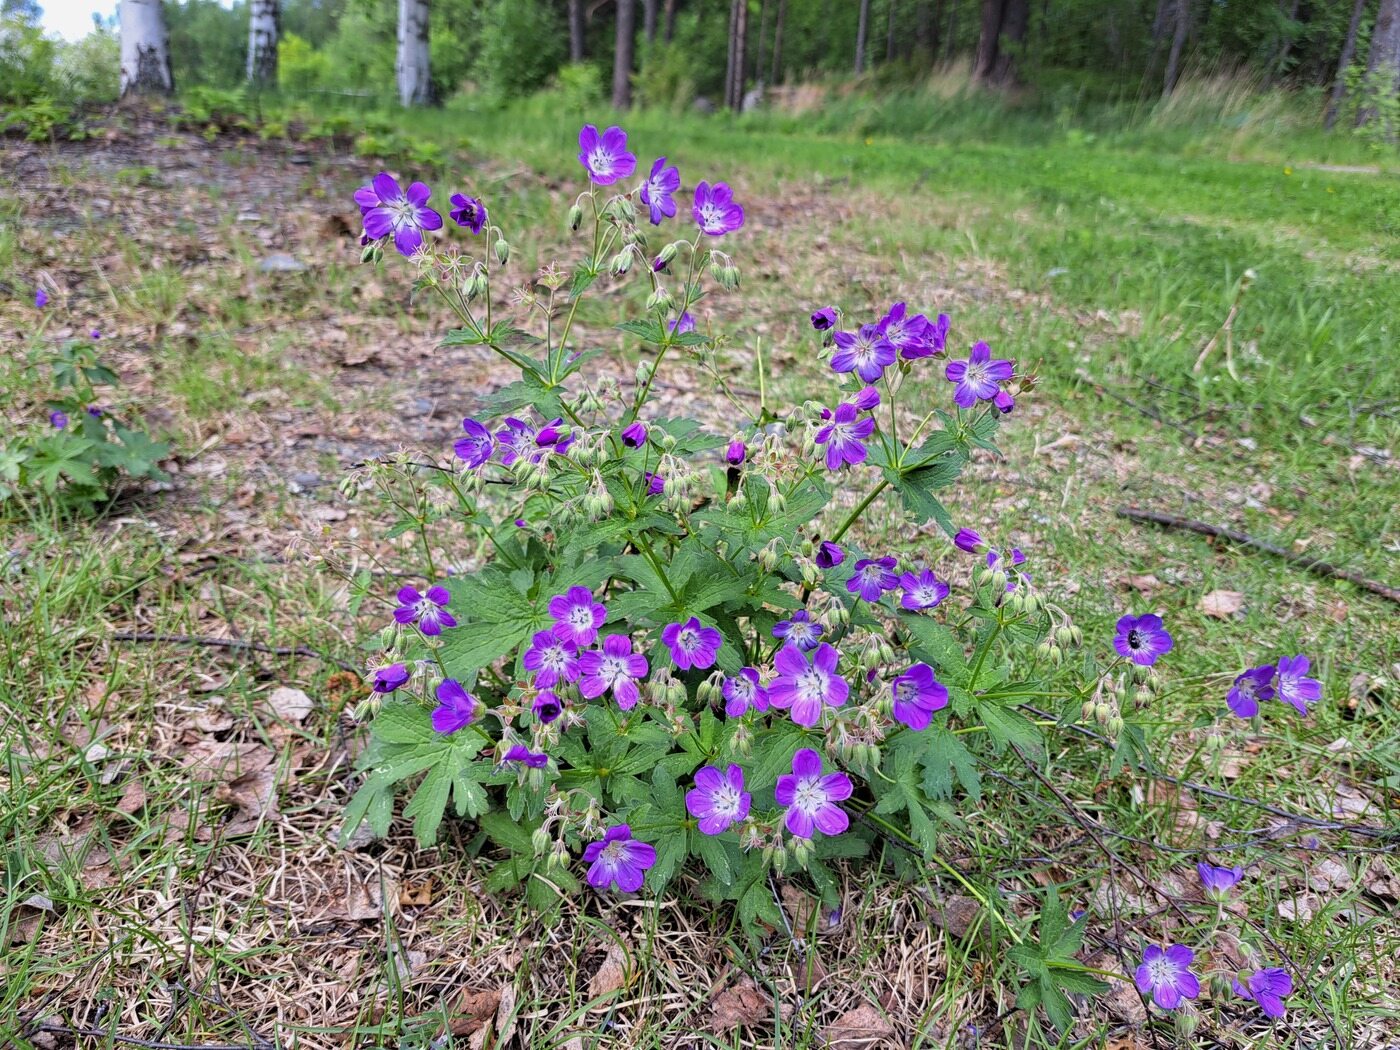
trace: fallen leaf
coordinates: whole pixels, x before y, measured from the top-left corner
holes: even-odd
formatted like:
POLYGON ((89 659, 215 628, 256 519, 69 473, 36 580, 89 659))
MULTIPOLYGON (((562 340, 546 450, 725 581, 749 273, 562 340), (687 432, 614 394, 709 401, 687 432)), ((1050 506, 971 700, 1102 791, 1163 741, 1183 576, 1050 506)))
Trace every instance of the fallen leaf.
POLYGON ((1244 593, 1226 590, 1215 590, 1202 597, 1198 606, 1199 610, 1207 616, 1219 619, 1228 619, 1234 616, 1244 608, 1244 593))
POLYGON ((180 759, 191 779, 207 782, 234 779, 267 767, 272 763, 274 756, 270 749, 260 744, 210 740, 203 740, 191 745, 180 759))
POLYGON ((1314 913, 1308 898, 1302 895, 1281 900, 1278 905, 1278 912, 1285 919, 1305 923, 1311 921, 1314 913))
POLYGON ((1148 597, 1160 590, 1165 585, 1153 574, 1143 574, 1139 575, 1129 575, 1123 578, 1123 582, 1131 589, 1135 590, 1148 597))
POLYGON ((627 975, 627 956, 623 946, 613 943, 608 946, 606 955, 600 967, 590 980, 588 990, 590 998, 595 999, 609 995, 625 986, 627 975))
POLYGON ((310 697, 302 690, 283 686, 272 691, 264 700, 264 706, 277 717, 289 722, 299 723, 307 717, 315 707, 310 697))
POLYGON ((400 888, 398 898, 400 906, 429 906, 432 902, 433 879, 430 877, 419 883, 404 886, 400 888))
POLYGON ((233 803, 238 811, 234 818, 223 830, 225 835, 234 836, 250 833, 266 820, 276 817, 278 811, 276 770, 271 767, 264 767, 221 785, 215 791, 216 801, 233 803))
POLYGON ((133 777, 126 783, 121 797, 115 807, 117 811, 127 815, 133 815, 143 808, 147 800, 147 795, 141 780, 133 777))
POLYGON ((785 911, 792 926, 794 934, 801 936, 810 928, 811 921, 819 906, 819 901, 791 883, 785 883, 780 888, 780 897, 785 911))
POLYGON ((500 990, 463 988, 452 1007, 449 1024, 450 1035, 457 1037, 471 1035, 482 1029, 495 1014, 500 1002, 500 990))
POLYGON ((755 982, 745 977, 715 997, 711 1007, 711 1030, 720 1033, 730 1031, 741 1026, 752 1026, 765 1024, 771 1016, 773 1001, 772 997, 759 989, 755 982))
POLYGON ((1313 866, 1308 878, 1311 888, 1321 891, 1332 889, 1344 890, 1352 886, 1353 878, 1349 870, 1340 862, 1331 858, 1322 858, 1313 866))
POLYGON ((517 995, 513 984, 502 985, 498 993, 499 999, 492 1025, 482 1028, 470 1036, 468 1045, 473 1050, 485 1050, 489 1046, 493 1048, 502 1048, 507 1047, 515 1032, 517 1015, 516 1010, 517 995), (487 1044, 487 1037, 495 1034, 491 1041, 487 1044))
POLYGON ((930 916, 932 921, 952 936, 960 939, 966 937, 977 921, 981 911, 981 905, 971 897, 959 895, 952 895, 940 906, 935 905, 930 916))
POLYGON ((823 1036, 825 1045, 832 1050, 855 1050, 872 1046, 879 1041, 895 1036, 895 1029, 884 1015, 866 1002, 844 1014, 825 1029, 823 1036))

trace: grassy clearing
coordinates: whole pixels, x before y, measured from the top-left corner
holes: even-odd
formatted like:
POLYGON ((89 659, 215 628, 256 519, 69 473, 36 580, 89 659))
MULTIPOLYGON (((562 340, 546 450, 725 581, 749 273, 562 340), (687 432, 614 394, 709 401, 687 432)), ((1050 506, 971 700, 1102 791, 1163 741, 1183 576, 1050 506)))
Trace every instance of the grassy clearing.
MULTIPOLYGON (((185 456, 173 490, 120 506, 94 527, 38 518, 7 518, 0 655, 6 872, 0 938, 7 946, 0 1017, 57 1026, 158 1041, 422 1046, 443 1033, 533 1047, 819 1046, 860 1022, 887 1046, 1100 1046, 1141 1022, 1136 996, 1111 996, 1063 1040, 1010 1009, 1015 976, 1002 935, 946 872, 913 884, 853 872, 835 915, 790 886, 776 887, 791 921, 755 956, 725 915, 696 914, 681 902, 580 902, 548 926, 477 890, 470 826, 437 851, 417 851, 406 835, 347 851, 333 847, 357 736, 341 713, 359 694, 329 663, 253 651, 114 642, 113 630, 218 637, 317 651, 348 662, 383 611, 370 602, 361 616, 306 552, 389 573, 414 569, 406 544, 380 541, 379 509, 338 499, 337 477, 362 456, 444 444, 475 394, 500 379, 481 358, 432 350, 444 320, 431 304, 407 304, 404 275, 353 269, 354 245, 327 232, 323 210, 358 181, 357 163, 293 175, 275 155, 144 145, 123 170, 169 170, 197 155, 193 174, 144 176, 130 189, 140 208, 177 213, 167 228, 90 213, 56 226, 35 192, 17 193, 16 224, 0 228, 0 250, 63 284, 63 324, 101 323, 137 404, 174 433, 185 456), (310 274, 260 275, 256 265, 271 249, 335 260, 310 274), (277 686, 303 687, 316 701, 305 715, 273 698, 277 686)), ((1151 152, 1151 142, 1088 144, 1049 134, 1028 145, 819 133, 769 123, 640 115, 626 121, 639 150, 672 148, 686 178, 730 176, 750 210, 736 247, 744 290, 705 302, 702 312, 770 349, 778 394, 799 399, 823 391, 805 310, 831 301, 864 316, 899 298, 951 313, 957 339, 980 338, 1036 367, 1044 382, 1006 431, 1005 459, 984 462, 956 499, 958 520, 1005 534, 1028 550, 1036 577, 1099 640, 1122 611, 1159 609, 1178 636, 1162 723, 1189 727, 1162 761, 1167 770, 1229 793, 1322 818, 1393 824, 1400 732, 1393 704, 1400 647, 1393 604, 1185 534, 1144 531, 1111 516, 1125 501, 1212 519, 1395 583, 1399 388, 1387 358, 1400 325, 1400 184, 1391 177, 1151 152), (1259 726, 1217 719, 1230 677, 1259 658, 1301 650, 1316 657, 1327 697, 1306 723, 1276 712, 1259 726), (1257 271, 1234 325, 1236 381, 1218 349, 1199 376, 1190 367, 1228 312, 1245 268, 1257 271), (1198 606, 1215 589, 1244 594, 1242 612, 1222 621, 1198 606)), ((1202 1023, 1205 1036, 1237 1046, 1382 1045, 1400 1026, 1385 989, 1395 983, 1397 866, 1378 841, 1292 824, 1249 805, 1109 772, 1106 751, 1069 740, 1044 771, 1090 827, 1013 757, 988 804, 946 832, 944 857, 967 881, 1024 917, 1045 885, 1095 912, 1093 965, 1113 969, 1175 923, 1132 871, 1170 897, 1188 897, 1196 858, 1249 864, 1250 939, 1305 977, 1288 1026, 1270 1029, 1227 1000, 1202 1023)), ((467 125, 479 152, 458 176, 486 196, 524 252, 520 272, 569 250, 558 218, 574 178, 570 145, 578 120, 529 111, 414 115, 410 127, 451 147, 467 125)), ((967 568, 940 537, 915 534, 889 514, 865 540, 927 557, 957 581, 967 568)), ((102 180, 101 158, 57 156, 45 162, 50 184, 78 197, 102 180)), ((637 305, 608 294, 584 311, 583 330, 601 345, 622 345, 607 328, 637 305)), ((695 376, 675 374, 677 403, 715 418, 695 376)), ((916 397, 946 396, 935 375, 916 397)))

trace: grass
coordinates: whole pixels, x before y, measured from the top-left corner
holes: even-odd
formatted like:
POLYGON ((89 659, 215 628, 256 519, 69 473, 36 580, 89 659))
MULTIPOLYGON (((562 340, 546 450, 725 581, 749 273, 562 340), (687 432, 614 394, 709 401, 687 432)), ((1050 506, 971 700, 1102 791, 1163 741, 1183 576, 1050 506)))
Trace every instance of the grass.
MULTIPOLYGON (((404 275, 348 269, 353 246, 330 247, 316 212, 356 182, 348 164, 282 182, 277 249, 338 258, 309 280, 254 276, 269 243, 232 221, 198 221, 203 208, 241 211, 268 153, 222 161, 231 178, 163 190, 141 179, 154 209, 182 202, 171 257, 149 262, 151 233, 90 217, 73 233, 46 231, 39 202, 23 193, 0 248, 58 275, 74 325, 100 316, 137 406, 175 433, 187 457, 172 492, 146 495, 88 526, 40 515, 7 517, 0 655, 6 873, 0 941, 7 944, 0 1019, 54 1017, 56 1025, 160 1041, 249 1043, 254 1032, 298 1045, 428 1045, 479 992, 494 1025, 528 1047, 822 1046, 826 1027, 861 1003, 891 1020, 903 1046, 950 1047, 980 1024, 984 1047, 1097 1046, 1132 1022, 1131 1005, 1093 1010, 1065 1040, 1009 1006, 1017 974, 985 912, 962 929, 941 910, 965 889, 943 874, 900 883, 873 869, 848 873, 839 917, 798 896, 788 901, 798 937, 776 930, 756 957, 728 919, 671 902, 569 905, 552 925, 477 891, 471 828, 456 827, 442 850, 418 851, 401 828, 382 846, 333 849, 356 733, 341 713, 358 692, 327 663, 266 653, 111 642, 114 629, 239 638, 357 661, 355 645, 382 617, 313 569, 308 550, 347 566, 410 571, 413 554, 381 536, 375 509, 336 498, 338 475, 364 455, 442 442, 490 371, 429 350, 444 320, 431 304, 410 304, 404 275), (745 1007, 778 1027, 712 1032, 711 1010, 739 986, 745 1007), (281 717, 267 705, 278 685, 304 687, 317 703, 306 719, 281 717), (233 756, 233 768, 200 780, 181 759, 196 744, 233 756), (388 364, 345 366, 347 347, 397 354, 388 364), (266 798, 268 769, 278 810, 243 821, 266 798), (613 957, 624 983, 595 979, 613 957)), ((1400 731, 1393 703, 1400 649, 1394 606, 1350 587, 1185 534, 1144 530, 1112 516, 1120 502, 1200 516, 1396 583, 1400 381, 1385 363, 1400 327, 1400 182, 1385 174, 1320 171, 1258 139, 1242 157, 1221 152, 1219 139, 1070 135, 1040 120, 1025 142, 974 140, 974 125, 896 125, 889 106, 849 133, 837 122, 632 115, 626 125, 641 149, 673 148, 685 178, 729 177, 748 207, 749 225, 734 247, 745 287, 705 303, 706 318, 742 334, 727 363, 741 377, 753 339, 769 348, 776 394, 797 399, 823 389, 804 312, 831 301, 862 317, 899 298, 950 312, 958 339, 981 338, 1036 369, 1042 383, 1004 430, 1004 459, 984 461, 955 499, 957 518, 1026 547, 1037 579, 1098 640, 1122 611, 1158 608, 1178 637, 1159 721, 1178 733, 1161 760, 1185 778, 1291 811, 1393 823, 1400 731), (1327 695, 1308 721, 1273 714, 1259 726, 1218 718, 1229 678, 1257 659, 1304 650, 1317 659, 1327 695), (1255 271, 1233 326, 1236 381, 1218 349, 1198 375, 1191 366, 1234 304, 1245 269, 1255 271), (1217 589, 1245 594, 1242 613, 1225 621, 1201 613, 1199 599, 1217 589)), ((1152 929, 1119 895, 1138 892, 1128 866, 1177 897, 1203 844, 1217 860, 1252 864, 1246 901, 1254 942, 1307 977, 1287 1027, 1269 1029, 1229 1006, 1205 1028, 1242 1046, 1381 1045, 1400 1025, 1384 988, 1396 979, 1395 863, 1381 842, 1288 826, 1251 805, 1108 772, 1106 752, 1068 740, 1042 770, 1108 838, 1113 860, 1014 757, 982 810, 945 833, 945 858, 1019 922, 1044 886, 1152 929)), ((475 148, 454 181, 482 190, 518 248, 520 272, 571 251, 558 223, 573 183, 573 116, 525 108, 411 114, 406 129, 451 148, 468 125, 475 148)), ((966 572, 946 543, 878 510, 865 540, 966 572)), ((622 348, 607 329, 637 304, 608 294, 580 312, 588 338, 622 348)), ((76 196, 102 178, 85 155, 53 158, 54 177, 76 196)), ((714 416, 694 378, 679 373, 679 399, 714 416)), ((1097 965, 1122 969, 1105 920, 1097 965)), ((161 172, 164 145, 123 165, 161 172)), ((920 402, 947 395, 936 374, 912 391, 920 402)))

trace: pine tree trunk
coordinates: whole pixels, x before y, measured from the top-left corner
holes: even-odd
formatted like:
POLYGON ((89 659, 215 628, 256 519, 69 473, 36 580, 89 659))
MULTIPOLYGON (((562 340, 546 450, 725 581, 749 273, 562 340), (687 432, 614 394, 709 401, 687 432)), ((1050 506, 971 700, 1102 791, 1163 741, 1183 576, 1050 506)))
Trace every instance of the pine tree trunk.
POLYGON ((994 78, 997 66, 999 50, 999 40, 1002 28, 1005 4, 1003 0, 982 0, 979 36, 973 67, 973 77, 978 80, 989 81, 994 78))
POLYGON ((406 107, 426 105, 431 102, 429 32, 430 0, 399 0, 398 43, 396 70, 400 104, 406 107))
POLYGON ((1179 76, 1181 56, 1190 26, 1191 5, 1189 0, 1176 0, 1172 43, 1164 76, 1163 95, 1170 95, 1176 86, 1179 76))
POLYGON ((278 0, 250 0, 249 41, 247 60, 247 80, 260 87, 276 87, 278 73, 278 46, 280 35, 280 13, 278 0))
POLYGON ((616 23, 616 36, 612 91, 612 104, 615 109, 624 110, 631 107, 631 78, 633 63, 635 28, 635 0, 617 0, 616 23))
POLYGON ((775 85, 780 83, 782 68, 782 60, 783 40, 786 6, 786 0, 778 0, 770 76, 770 82, 775 85))
POLYGON ((665 9, 665 17, 664 40, 667 44, 671 43, 674 37, 676 10, 677 12, 677 0, 666 0, 665 9))
POLYGON ((893 61, 895 54, 897 18, 897 0, 889 0, 887 27, 887 37, 885 59, 887 63, 893 61))
MULTIPOLYGON (((1396 97, 1400 92, 1400 0, 1380 0, 1373 27, 1364 88, 1369 102, 1357 113, 1357 127, 1364 126, 1382 117, 1382 108, 1375 103, 1378 98, 1391 98, 1392 106, 1387 108, 1393 110, 1396 97)), ((1398 128, 1391 126, 1385 129, 1386 137, 1392 140, 1396 138, 1398 128)), ((1384 119, 1393 119, 1387 114, 1384 119)))
POLYGON ((120 0, 120 95, 124 98, 130 94, 171 94, 173 90, 173 77, 169 55, 168 36, 165 25, 161 0, 120 0))
POLYGON ((1366 0, 1355 0, 1346 36, 1344 40, 1325 116, 1325 128, 1330 131, 1335 125, 1346 91, 1346 74, 1355 57, 1357 37, 1362 16, 1365 10, 1366 0))
POLYGON ((860 0, 859 14, 854 71, 858 76, 864 72, 865 66, 869 16, 870 0, 860 0))
POLYGON ((643 0, 643 29, 646 42, 651 45, 655 42, 657 33, 657 0, 643 0))
POLYGON ((725 79, 723 104, 725 108, 738 109, 735 100, 735 83, 737 78, 736 63, 736 53, 738 18, 738 13, 741 0, 731 0, 728 27, 727 56, 727 63, 725 79))
POLYGON ((763 59, 766 48, 768 22, 768 5, 767 0, 760 0, 760 12, 759 33, 756 51, 753 62, 753 79, 760 84, 764 79, 763 59))
POLYGON ((747 86, 747 54, 748 0, 740 0, 737 6, 737 21, 735 46, 736 52, 735 72, 736 80, 734 88, 735 93, 733 108, 737 111, 742 109, 747 86))
POLYGON ((1005 0, 993 79, 999 85, 1009 85, 1017 80, 1015 63, 1024 47, 1029 19, 1029 0, 1005 0))
POLYGON ((570 42, 570 61, 575 63, 582 62, 585 57, 585 34, 583 0, 568 0, 568 15, 570 42))

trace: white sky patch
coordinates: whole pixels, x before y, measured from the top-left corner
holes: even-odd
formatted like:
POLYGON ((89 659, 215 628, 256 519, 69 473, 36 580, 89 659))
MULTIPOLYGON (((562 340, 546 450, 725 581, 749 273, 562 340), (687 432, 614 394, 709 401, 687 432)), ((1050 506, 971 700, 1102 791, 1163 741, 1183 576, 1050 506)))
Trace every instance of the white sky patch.
POLYGON ((97 14, 106 19, 114 19, 118 8, 115 0, 41 0, 42 13, 40 23, 46 34, 56 35, 68 41, 77 41, 94 29, 93 15, 97 14))

